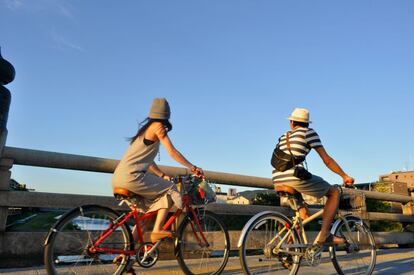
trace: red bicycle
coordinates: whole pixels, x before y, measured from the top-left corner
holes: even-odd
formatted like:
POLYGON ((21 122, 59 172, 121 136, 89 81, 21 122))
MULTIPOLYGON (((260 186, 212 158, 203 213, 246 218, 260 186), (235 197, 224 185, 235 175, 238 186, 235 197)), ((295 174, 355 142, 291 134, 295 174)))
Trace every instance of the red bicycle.
MULTIPOLYGON (((62 216, 50 230, 45 241, 44 259, 48 274, 121 274, 127 270, 136 263, 143 268, 148 268, 154 265, 159 257, 159 247, 163 239, 154 243, 145 241, 143 227, 145 221, 156 216, 157 212, 141 213, 138 206, 141 198, 125 189, 116 189, 114 193, 117 199, 129 206, 131 211, 121 214, 109 208, 96 205, 87 205, 75 208, 62 216), (134 240, 131 228, 136 225, 136 240, 134 240)), ((183 182, 184 189, 183 196, 184 211, 179 209, 167 220, 162 230, 170 230, 172 225, 181 214, 185 214, 175 234, 174 241, 174 253, 182 270, 186 274, 220 274, 228 261, 230 246, 229 234, 225 226, 213 213, 206 211, 204 205, 193 206, 196 203, 205 202, 202 191, 199 187, 200 181, 191 176, 184 176, 173 180, 183 182)))

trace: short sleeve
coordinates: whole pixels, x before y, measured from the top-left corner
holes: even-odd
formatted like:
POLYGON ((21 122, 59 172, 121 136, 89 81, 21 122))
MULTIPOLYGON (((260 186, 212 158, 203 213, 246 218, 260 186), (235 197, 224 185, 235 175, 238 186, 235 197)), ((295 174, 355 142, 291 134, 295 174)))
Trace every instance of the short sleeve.
POLYGON ((323 146, 320 139, 319 135, 312 129, 308 129, 307 133, 305 138, 306 142, 310 148, 316 148, 321 147, 323 146))

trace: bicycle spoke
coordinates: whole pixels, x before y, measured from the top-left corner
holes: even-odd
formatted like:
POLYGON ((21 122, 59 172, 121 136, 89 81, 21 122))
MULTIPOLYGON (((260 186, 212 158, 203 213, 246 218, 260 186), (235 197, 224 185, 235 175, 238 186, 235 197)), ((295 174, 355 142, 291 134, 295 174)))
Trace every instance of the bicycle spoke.
POLYGON ((229 239, 227 231, 217 218, 210 214, 206 214, 200 219, 200 223, 202 232, 200 232, 198 227, 193 220, 185 220, 181 226, 179 232, 179 238, 177 259, 184 272, 188 274, 218 274, 224 267, 227 262, 229 254, 229 239), (207 244, 204 239, 204 237, 207 241, 207 244))
POLYGON ((336 270, 340 274, 371 274, 375 265, 376 252, 374 240, 368 228, 364 226, 360 220, 356 218, 353 218, 348 221, 350 232, 343 221, 338 227, 338 229, 335 234, 345 236, 350 242, 346 245, 338 245, 330 248, 332 255, 332 260, 336 270))
POLYGON ((117 263, 111 263, 119 254, 110 252, 110 249, 120 249, 127 250, 131 249, 131 241, 132 237, 128 227, 125 225, 120 226, 119 229, 113 232, 100 243, 99 248, 109 249, 108 252, 99 252, 93 250, 93 243, 102 236, 105 231, 113 221, 117 218, 117 214, 107 208, 92 206, 74 210, 70 214, 62 218, 55 227, 56 232, 52 233, 50 240, 45 249, 45 263, 50 273, 57 274, 119 274, 124 270, 129 257, 124 257, 117 263))
POLYGON ((301 251, 301 248, 288 248, 286 244, 299 244, 299 240, 292 230, 288 230, 285 226, 286 223, 291 223, 278 215, 273 213, 251 218, 255 220, 249 221, 247 230, 242 237, 242 245, 239 251, 239 256, 244 272, 248 274, 296 274, 299 267, 301 251))

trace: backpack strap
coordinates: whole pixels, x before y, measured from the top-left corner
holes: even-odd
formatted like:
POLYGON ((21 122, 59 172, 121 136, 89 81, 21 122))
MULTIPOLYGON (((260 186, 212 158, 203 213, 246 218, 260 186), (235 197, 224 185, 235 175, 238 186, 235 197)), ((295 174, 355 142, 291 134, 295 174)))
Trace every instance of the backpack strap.
POLYGON ((287 132, 286 135, 286 142, 288 150, 291 155, 293 164, 293 166, 296 166, 295 160, 295 156, 293 154, 291 150, 290 142, 289 141, 289 132, 287 132))

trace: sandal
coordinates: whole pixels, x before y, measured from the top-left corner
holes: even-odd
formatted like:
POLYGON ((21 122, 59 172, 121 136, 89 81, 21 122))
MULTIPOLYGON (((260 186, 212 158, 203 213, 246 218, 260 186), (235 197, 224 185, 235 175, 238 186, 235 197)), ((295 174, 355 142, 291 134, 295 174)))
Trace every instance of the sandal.
POLYGON ((345 238, 331 234, 329 234, 327 238, 326 238, 324 242, 319 242, 318 240, 317 244, 320 246, 328 246, 339 245, 346 244, 347 242, 345 238), (337 238, 341 240, 339 241, 334 241, 334 238, 337 238))

